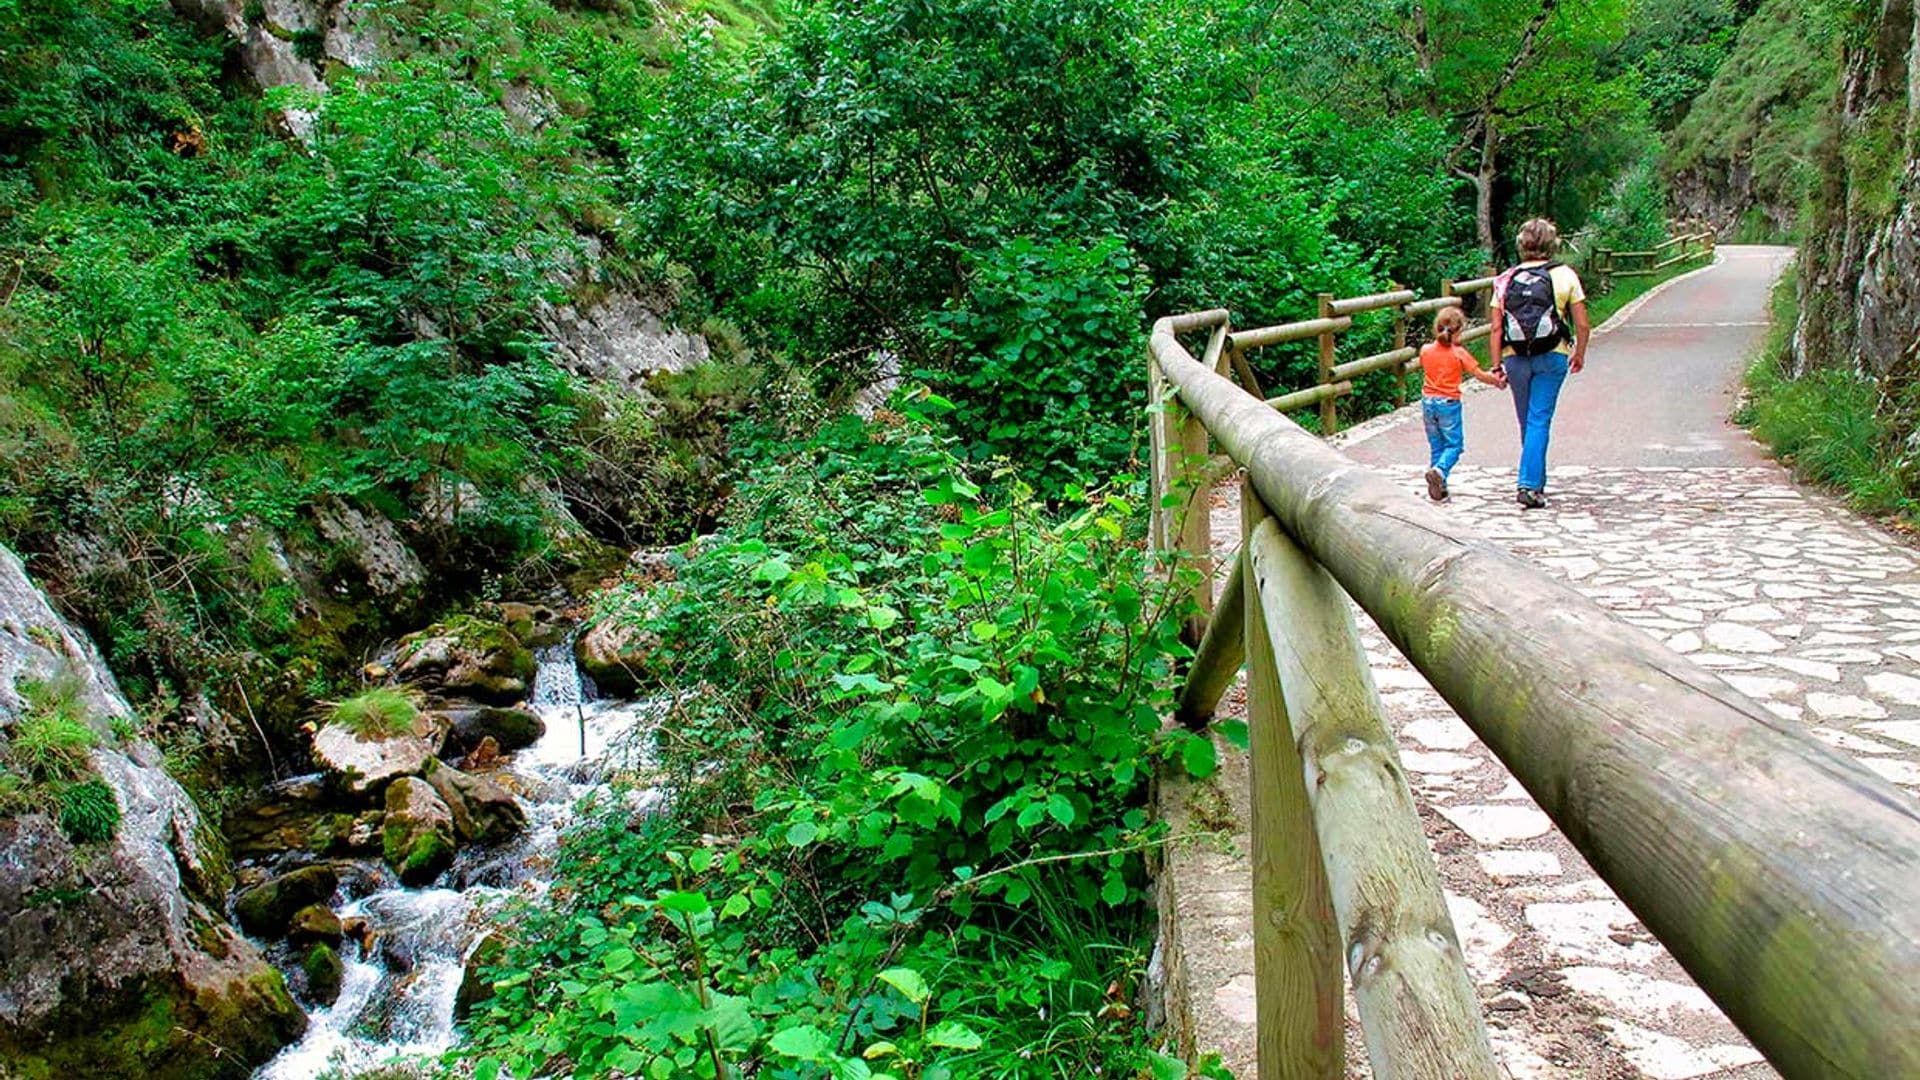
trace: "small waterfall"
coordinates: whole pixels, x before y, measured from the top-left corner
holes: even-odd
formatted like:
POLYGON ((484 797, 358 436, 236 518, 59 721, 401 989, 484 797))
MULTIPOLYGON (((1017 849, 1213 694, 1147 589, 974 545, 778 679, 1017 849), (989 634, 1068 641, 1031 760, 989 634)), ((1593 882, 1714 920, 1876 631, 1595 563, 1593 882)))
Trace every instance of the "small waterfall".
MULTIPOLYGON (((400 888, 383 866, 365 877, 373 891, 347 899, 337 910, 343 920, 365 919, 374 942, 364 955, 351 938, 339 950, 346 970, 337 1002, 311 1013, 308 1034, 255 1073, 255 1080, 311 1080, 333 1069, 350 1075, 402 1057, 440 1054, 455 1044, 454 1005, 467 957, 485 931, 492 908, 514 896, 537 897, 546 890, 545 872, 579 800, 597 788, 616 770, 645 768, 651 756, 650 740, 637 736, 665 710, 665 700, 626 702, 595 699, 577 668, 570 642, 541 649, 529 704, 547 726, 540 741, 512 755, 501 778, 520 797, 528 824, 520 838, 493 848, 468 846, 433 888, 400 888)), ((662 796, 650 791, 635 794, 634 809, 650 809, 662 796)))

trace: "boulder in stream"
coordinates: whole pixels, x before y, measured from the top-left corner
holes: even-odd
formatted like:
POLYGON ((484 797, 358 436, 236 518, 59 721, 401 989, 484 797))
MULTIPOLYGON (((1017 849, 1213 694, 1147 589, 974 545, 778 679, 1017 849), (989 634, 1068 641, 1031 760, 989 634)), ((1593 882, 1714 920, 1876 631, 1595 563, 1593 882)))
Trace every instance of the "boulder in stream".
POLYGON ((429 764, 425 778, 449 810, 457 835, 464 841, 488 844, 501 842, 523 831, 526 825, 525 813, 516 798, 497 783, 485 777, 465 773, 437 760, 429 764))
POLYGON ((331 946, 338 946, 343 937, 343 923, 332 909, 322 904, 314 904, 301 909, 291 919, 287 934, 288 938, 295 943, 310 942, 323 942, 331 946))
POLYGON ((330 721, 314 735, 313 755, 331 784, 352 797, 371 796, 397 778, 420 774, 446 742, 446 720, 434 712, 417 711, 410 726, 393 733, 357 729, 341 720, 330 721))
POLYGON ((533 745, 547 732, 545 722, 529 709, 475 705, 460 707, 448 707, 438 710, 450 727, 450 743, 462 753, 467 753, 480 746, 485 739, 493 738, 498 750, 513 751, 533 745))
POLYGON ((338 875, 331 866, 314 865, 301 868, 241 891, 234 899, 234 915, 243 929, 256 937, 277 938, 286 935, 297 913, 312 906, 323 904, 338 888, 338 875))
POLYGON ((580 634, 575 643, 576 658, 581 669, 603 693, 618 697, 627 697, 638 693, 642 685, 653 678, 648 662, 658 643, 651 633, 614 614, 600 619, 580 634))
POLYGON ((453 697, 466 697, 495 705, 511 705, 528 697, 536 667, 533 655, 504 624, 461 614, 401 640, 395 670, 396 678, 453 697))
POLYGON ((450 810, 431 784, 417 777, 403 777, 388 787, 386 794, 386 813, 383 828, 383 850, 386 861, 396 870, 403 884, 413 888, 428 885, 450 866, 456 852, 454 820, 450 810))
POLYGON ((334 947, 324 942, 316 942, 307 951, 301 965, 306 983, 306 996, 315 1006, 324 1007, 332 1005, 338 997, 344 977, 344 964, 334 947))

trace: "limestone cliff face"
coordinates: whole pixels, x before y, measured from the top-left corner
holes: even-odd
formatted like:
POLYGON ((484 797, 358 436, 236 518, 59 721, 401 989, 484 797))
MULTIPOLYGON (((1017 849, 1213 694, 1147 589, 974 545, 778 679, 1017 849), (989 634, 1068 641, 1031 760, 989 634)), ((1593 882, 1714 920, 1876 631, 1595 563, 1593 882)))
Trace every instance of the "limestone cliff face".
POLYGON ((1848 366, 1883 380, 1890 409, 1909 412, 1920 374, 1920 152, 1920 26, 1913 0, 1882 0, 1877 16, 1849 43, 1834 135, 1820 157, 1821 174, 1802 252, 1801 321, 1796 337, 1795 364, 1800 369, 1828 365, 1848 366))
POLYGON ((12 552, 0 547, 0 761, 14 780, 14 792, 0 809, 0 1072, 25 1078, 126 1075, 174 1078, 243 1077, 304 1029, 305 1020, 277 974, 253 946, 229 927, 215 906, 226 883, 218 852, 207 849, 198 810, 185 791, 163 770, 155 747, 129 733, 130 709, 90 641, 55 612, 12 552), (36 710, 49 709, 49 692, 93 731, 95 746, 87 755, 85 774, 110 790, 120 820, 110 839, 79 840, 61 820, 60 799, 51 785, 20 786, 33 775, 17 743, 36 710))

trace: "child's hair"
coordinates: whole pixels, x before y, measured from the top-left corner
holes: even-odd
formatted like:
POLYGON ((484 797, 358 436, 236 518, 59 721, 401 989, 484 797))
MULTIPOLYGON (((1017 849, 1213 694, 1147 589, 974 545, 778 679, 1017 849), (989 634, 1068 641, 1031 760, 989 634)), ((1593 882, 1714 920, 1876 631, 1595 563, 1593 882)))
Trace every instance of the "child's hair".
POLYGON ((1433 322, 1433 338, 1443 345, 1455 345, 1465 325, 1465 315, 1459 307, 1448 307, 1438 312, 1433 322))

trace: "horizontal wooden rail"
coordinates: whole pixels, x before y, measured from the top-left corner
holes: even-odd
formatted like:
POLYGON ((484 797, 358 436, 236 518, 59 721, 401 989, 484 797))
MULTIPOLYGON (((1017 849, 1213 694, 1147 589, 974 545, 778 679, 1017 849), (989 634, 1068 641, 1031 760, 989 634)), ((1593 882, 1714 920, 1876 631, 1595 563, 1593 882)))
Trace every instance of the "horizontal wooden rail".
POLYGON ((1283 530, 1334 577, 1508 767, 1582 854, 1774 1065, 1789 1077, 1920 1078, 1920 802, 1746 698, 1716 676, 1604 611, 1580 593, 1399 490, 1192 359, 1164 320, 1153 332, 1151 352, 1186 408, 1238 463, 1283 530))
POLYGON ((1216 603, 1214 612, 1188 671, 1175 716, 1183 726, 1198 730, 1212 717, 1219 701, 1235 678, 1244 660, 1243 643, 1244 610, 1243 557, 1236 560, 1216 603))
POLYGON ((1488 276, 1486 277, 1452 282, 1452 293, 1456 296, 1490 290, 1497 280, 1497 276, 1488 276))
POLYGON ((1352 327, 1352 320, 1349 316, 1308 320, 1268 327, 1238 331, 1229 336, 1230 348, 1243 350, 1290 342, 1312 339, 1325 333, 1346 331, 1352 327))
POLYGON ((1417 299, 1417 294, 1410 290, 1395 291, 1352 298, 1334 300, 1330 306, 1331 313, 1336 316, 1345 316, 1407 304, 1417 299))
POLYGON ((1267 405, 1278 411, 1283 412, 1318 404, 1328 400, 1352 394, 1354 388, 1351 381, 1344 381, 1335 383, 1319 385, 1279 396, 1267 400, 1267 405))
POLYGON ((1441 309, 1463 307, 1463 300, 1457 296, 1443 296, 1417 301, 1406 305, 1405 312, 1408 316, 1420 316, 1436 313, 1441 309))
POLYGON ((1331 369, 1332 375, 1335 379, 1346 380, 1376 371, 1389 369, 1417 357, 1418 350, 1411 347, 1404 347, 1386 352, 1336 365, 1331 369))

